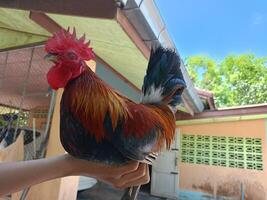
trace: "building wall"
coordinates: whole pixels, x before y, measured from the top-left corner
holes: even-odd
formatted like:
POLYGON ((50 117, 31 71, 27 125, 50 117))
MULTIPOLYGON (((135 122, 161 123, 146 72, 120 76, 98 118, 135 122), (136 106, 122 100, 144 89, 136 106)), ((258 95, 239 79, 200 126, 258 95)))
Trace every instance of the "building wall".
POLYGON ((231 122, 227 122, 179 126, 181 139, 181 155, 179 164, 180 178, 179 186, 181 191, 198 191, 211 194, 215 196, 219 196, 236 197, 238 200, 241 196, 241 183, 244 185, 245 199, 252 200, 263 200, 267 199, 267 172, 266 168, 267 164, 266 149, 266 129, 267 120, 262 119, 258 120, 252 120, 231 122), (261 154, 260 152, 255 152, 254 144, 245 144, 251 142, 261 142, 262 145, 256 144, 256 150, 262 149, 262 163, 258 160, 255 157, 253 162, 248 156, 252 154, 261 154), (220 149, 221 142, 217 143, 212 140, 217 140, 222 138, 227 140, 226 148, 220 149), (260 166, 249 166, 248 161, 255 164, 255 158, 259 164, 263 163, 262 170, 260 166), (220 154, 222 152, 226 153, 226 157, 217 159, 212 156, 220 154), (206 138, 209 141, 206 141, 206 155, 202 148, 205 142, 201 141, 206 138), (235 163, 237 166, 228 167, 229 162, 235 163), (229 154, 237 156, 230 161, 229 154), (202 150, 203 155, 196 156, 197 152, 201 153, 202 150), (220 163, 220 159, 226 161, 226 163, 220 163), (214 163, 221 166, 214 166, 213 160, 217 161, 214 163), (192 159, 188 159, 190 153, 191 153, 192 159), (231 141, 235 140, 233 144, 227 142, 231 141), (244 155, 239 158, 237 157, 241 154, 244 155), (218 149, 214 151, 213 146, 218 149), (240 147, 233 150, 233 147, 240 147), (220 136, 218 137, 208 137, 210 136, 220 136), (246 169, 254 167, 256 169, 246 169), (191 145, 190 141, 189 137, 191 137, 191 145), (202 162, 206 157, 207 159, 202 162), (197 162, 202 164, 196 164, 197 162))

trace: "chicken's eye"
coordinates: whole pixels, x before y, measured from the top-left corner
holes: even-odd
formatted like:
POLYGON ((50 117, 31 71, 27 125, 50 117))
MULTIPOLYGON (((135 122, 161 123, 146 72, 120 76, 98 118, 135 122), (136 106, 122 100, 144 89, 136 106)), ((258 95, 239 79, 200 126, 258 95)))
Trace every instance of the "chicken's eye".
POLYGON ((68 54, 67 55, 70 60, 77 60, 77 55, 73 52, 68 52, 68 54))

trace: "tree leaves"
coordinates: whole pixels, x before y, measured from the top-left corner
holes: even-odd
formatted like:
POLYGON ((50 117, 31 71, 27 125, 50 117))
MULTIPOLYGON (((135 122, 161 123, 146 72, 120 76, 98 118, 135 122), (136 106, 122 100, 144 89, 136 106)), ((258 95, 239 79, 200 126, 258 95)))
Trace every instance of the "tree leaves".
POLYGON ((220 62, 217 62, 213 59, 206 56, 193 56, 186 59, 186 65, 189 73, 196 87, 209 90, 214 93, 216 106, 219 107, 234 106, 251 104, 266 103, 267 101, 267 57, 258 58, 252 54, 245 54, 241 55, 230 55, 220 62))

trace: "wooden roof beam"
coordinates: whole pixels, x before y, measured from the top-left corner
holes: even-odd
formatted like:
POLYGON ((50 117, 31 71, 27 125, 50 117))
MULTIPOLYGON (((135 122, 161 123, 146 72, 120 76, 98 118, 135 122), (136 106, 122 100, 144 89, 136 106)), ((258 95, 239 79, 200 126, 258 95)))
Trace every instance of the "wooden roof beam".
POLYGON ((118 6, 115 0, 111 0, 57 0, 6 0, 0 0, 0 7, 2 7, 23 10, 29 10, 41 12, 60 14, 66 15, 70 15, 88 17, 97 18, 114 19, 116 16, 118 6))
POLYGON ((143 40, 141 38, 139 34, 134 27, 129 21, 122 11, 119 9, 118 8, 116 19, 117 21, 129 37, 140 51, 143 54, 146 59, 149 59, 150 54, 150 50, 143 40))

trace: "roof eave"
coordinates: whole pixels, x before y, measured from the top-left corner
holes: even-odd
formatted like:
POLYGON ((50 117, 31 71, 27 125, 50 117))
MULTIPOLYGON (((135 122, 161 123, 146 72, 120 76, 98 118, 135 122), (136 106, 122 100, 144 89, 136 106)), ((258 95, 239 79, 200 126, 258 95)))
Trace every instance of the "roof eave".
POLYGON ((259 115, 266 114, 267 112, 267 105, 265 104, 261 104, 263 105, 257 105, 238 107, 239 108, 231 107, 226 109, 214 110, 209 111, 205 111, 201 113, 195 114, 194 116, 190 116, 189 114, 181 112, 176 113, 176 119, 183 121, 184 120, 204 119, 207 118, 216 118, 223 117, 236 116, 255 115, 259 115))

